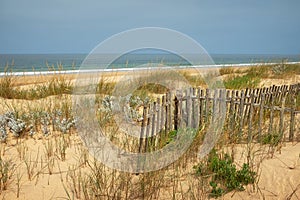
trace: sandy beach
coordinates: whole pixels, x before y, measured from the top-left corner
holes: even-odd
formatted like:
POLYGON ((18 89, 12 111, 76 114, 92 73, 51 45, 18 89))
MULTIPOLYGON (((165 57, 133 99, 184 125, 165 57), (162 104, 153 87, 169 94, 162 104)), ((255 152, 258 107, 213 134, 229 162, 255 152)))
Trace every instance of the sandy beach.
MULTIPOLYGON (((9 99, 0 97, 0 116, 9 111, 17 111, 20 118, 26 112, 28 116, 23 116, 23 120, 27 119, 29 115, 40 114, 34 119, 36 134, 29 135, 29 125, 18 138, 9 133, 5 141, 0 144, 1 154, 1 181, 5 174, 8 178, 6 182, 1 182, 1 188, 0 195, 1 199, 104 199, 115 198, 142 199, 144 194, 149 199, 169 199, 173 197, 177 199, 191 199, 193 194, 197 199, 206 199, 210 189, 209 185, 201 185, 201 189, 193 168, 200 161, 194 156, 190 156, 188 152, 180 160, 156 173, 142 174, 134 174, 119 172, 108 168, 102 164, 95 162, 93 157, 89 154, 77 132, 75 127, 71 127, 65 134, 51 125, 50 117, 47 135, 44 131, 43 119, 48 119, 44 112, 49 112, 49 118, 54 111, 59 110, 63 114, 56 119, 62 120, 70 115, 68 110, 72 108, 72 94, 51 95, 46 97, 34 99, 9 99), (95 184, 102 184, 98 191, 90 192, 89 188, 96 189, 95 184), (101 174, 96 174, 96 169, 101 170, 101 174), (98 193, 101 196, 92 196, 98 193), (187 163, 182 161, 186 159, 187 163)), ((234 191, 221 195, 220 199, 300 199, 300 144, 298 140, 293 142, 285 142, 275 147, 267 145, 251 144, 232 144, 219 150, 229 150, 234 153, 236 166, 239 170, 249 155, 253 158, 253 167, 258 175, 255 184, 245 186, 245 191, 234 191)), ((58 75, 14 76, 12 88, 26 91, 33 90, 39 85, 43 86, 55 80, 74 84, 78 77, 74 74, 60 74, 58 75)), ((274 85, 287 85, 299 83, 300 75, 296 73, 293 77, 283 78, 274 77, 264 78, 258 83, 258 87, 268 87, 274 85)), ((124 76, 128 77, 129 72, 106 72, 100 76, 107 83, 117 82, 124 76)), ((221 79, 226 80, 232 76, 244 76, 250 68, 246 67, 241 69, 237 68, 230 69, 230 74, 222 72, 221 79)), ((188 69, 182 69, 177 72, 182 74, 189 80, 195 80, 190 77, 198 77, 202 70, 188 69)), ((83 74, 81 78, 88 78, 92 74, 83 74)), ((144 71, 137 76, 143 76, 150 72, 144 71)), ((27 124, 34 123, 29 120, 27 124)), ((202 69, 206 72, 210 70, 202 69)))
POLYGON ((300 51, 299 0, 285 1, 166 1, 106 1, 102 0, 74 1, 0 0, 0 200, 205 200, 210 199, 223 200, 300 200, 300 51))

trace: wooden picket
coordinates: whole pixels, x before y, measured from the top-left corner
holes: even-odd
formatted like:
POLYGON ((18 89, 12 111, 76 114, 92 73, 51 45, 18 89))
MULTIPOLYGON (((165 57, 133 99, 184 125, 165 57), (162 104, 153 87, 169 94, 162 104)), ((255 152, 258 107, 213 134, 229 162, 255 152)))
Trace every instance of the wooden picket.
POLYGON ((235 142, 251 142, 255 141, 260 142, 265 135, 278 133, 283 141, 292 141, 300 139, 300 108, 299 103, 300 87, 300 83, 293 85, 272 86, 265 88, 240 90, 242 91, 220 89, 210 90, 212 89, 189 88, 184 91, 169 92, 149 105, 145 105, 143 109, 143 119, 141 125, 139 152, 147 152, 155 150, 160 141, 167 138, 170 131, 188 127, 195 129, 200 129, 203 125, 219 120, 219 112, 221 112, 223 106, 225 106, 226 115, 225 124, 229 139, 235 142))

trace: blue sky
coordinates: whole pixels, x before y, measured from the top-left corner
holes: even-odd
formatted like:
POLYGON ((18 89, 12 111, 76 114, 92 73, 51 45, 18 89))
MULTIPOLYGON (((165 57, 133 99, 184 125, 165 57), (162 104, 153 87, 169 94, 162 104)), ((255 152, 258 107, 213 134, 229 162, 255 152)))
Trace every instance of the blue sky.
POLYGON ((97 0, 28 0, 24 1, 16 0, 0 0, 0 53, 88 53, 99 43, 112 35, 128 29, 150 26, 169 28, 185 33, 200 43, 209 53, 234 54, 300 54, 300 0, 295 0, 218 0, 189 0, 185 1, 173 0, 129 0, 123 1, 111 0, 107 1, 97 0))

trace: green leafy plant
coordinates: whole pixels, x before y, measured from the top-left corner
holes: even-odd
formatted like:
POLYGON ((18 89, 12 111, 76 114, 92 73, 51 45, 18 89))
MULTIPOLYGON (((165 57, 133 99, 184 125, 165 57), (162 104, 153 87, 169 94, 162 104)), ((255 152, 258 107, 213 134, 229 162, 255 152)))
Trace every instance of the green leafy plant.
POLYGON ((217 197, 222 196, 222 193, 223 195, 225 191, 221 188, 217 186, 219 185, 215 182, 211 181, 210 184, 210 185, 212 188, 210 196, 213 197, 217 197))
POLYGON ((232 159, 227 153, 222 156, 217 154, 216 150, 212 150, 208 157, 207 161, 199 163, 198 165, 194 167, 197 176, 207 177, 211 177, 210 185, 212 188, 210 196, 214 197, 218 197, 224 194, 233 190, 241 191, 244 190, 244 186, 250 184, 254 183, 256 177, 256 173, 251 170, 248 164, 244 163, 240 170, 237 169, 235 164, 234 164, 232 159))

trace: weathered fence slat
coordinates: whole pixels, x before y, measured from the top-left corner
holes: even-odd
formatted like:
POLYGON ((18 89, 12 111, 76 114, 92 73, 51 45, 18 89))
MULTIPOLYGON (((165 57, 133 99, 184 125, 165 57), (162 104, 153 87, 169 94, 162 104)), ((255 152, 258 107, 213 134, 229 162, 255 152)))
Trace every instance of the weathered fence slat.
POLYGON ((165 132, 167 132, 166 127, 166 114, 167 110, 166 105, 166 96, 164 96, 166 95, 162 96, 162 101, 161 110, 162 108, 161 113, 161 129, 164 129, 164 137, 167 133, 165 132))
POLYGON ((204 103, 203 105, 204 97, 204 91, 202 89, 198 89, 199 99, 199 116, 200 114, 199 119, 199 127, 202 127, 203 123, 202 125, 203 121, 203 113, 204 109, 203 107, 204 103))
POLYGON ((217 104, 219 95, 218 97, 218 91, 216 88, 214 91, 213 104, 213 106, 212 111, 213 109, 212 114, 212 123, 215 124, 217 115, 218 108, 219 106, 217 104))
POLYGON ((149 147, 149 141, 148 139, 150 135, 151 129, 150 131, 151 126, 150 126, 152 119, 151 111, 152 107, 150 103, 150 107, 149 105, 148 110, 147 125, 146 129, 145 144, 145 150, 143 151, 147 152, 149 148, 148 145, 149 147))
POLYGON ((188 127, 196 129, 203 126, 204 123, 212 123, 220 125, 222 114, 226 113, 225 124, 226 128, 224 130, 228 132, 229 142, 236 142, 235 137, 240 141, 245 140, 249 142, 256 141, 261 142, 263 134, 271 134, 278 130, 282 140, 293 141, 295 138, 295 134, 298 134, 298 123, 296 128, 296 114, 300 113, 297 106, 297 102, 300 91, 300 83, 293 85, 273 86, 257 89, 248 89, 239 91, 233 90, 216 89, 212 90, 208 89, 204 90, 199 88, 189 88, 184 91, 178 91, 174 93, 169 92, 148 105, 144 105, 141 123, 139 122, 141 126, 138 150, 140 152, 146 152, 156 150, 158 144, 165 144, 170 131, 188 127), (287 137, 284 129, 285 125, 289 126, 289 132, 287 137))
POLYGON ((285 98, 284 96, 281 100, 281 104, 280 115, 279 130, 280 138, 284 139, 283 138, 284 134, 284 119, 285 103, 285 98))
POLYGON ((290 125, 289 141, 293 141, 294 140, 294 136, 295 122, 295 110, 296 102, 296 98, 294 98, 294 102, 291 109, 290 125))
POLYGON ((200 95, 198 91, 195 88, 193 91, 193 98, 194 96, 193 101, 193 128, 197 129, 199 126, 199 95, 200 95))
POLYGON ((230 119, 230 131, 231 129, 229 136, 230 140, 234 134, 235 126, 235 98, 236 93, 237 92, 233 91, 231 93, 230 107, 229 111, 230 119))
POLYGON ((253 132, 252 127, 252 120, 253 114, 254 104, 255 98, 255 94, 252 93, 250 99, 249 117, 248 118, 249 122, 248 123, 248 142, 251 142, 252 140, 252 136, 253 132))
POLYGON ((168 108, 168 131, 171 131, 173 129, 172 124, 173 126, 172 121, 172 93, 170 92, 166 93, 168 94, 167 102, 168 108))
POLYGON ((270 94, 270 102, 271 100, 270 105, 270 117, 269 126, 268 133, 271 134, 272 134, 273 130, 274 113, 274 99, 273 94, 270 94))
POLYGON ((191 127, 192 123, 192 93, 190 88, 186 90, 186 104, 187 120, 187 127, 191 127))
POLYGON ((140 137, 139 150, 140 154, 142 151, 143 141, 144 139, 145 129, 147 125, 147 107, 148 106, 144 105, 143 110, 143 117, 141 127, 140 137))
POLYGON ((155 142, 155 138, 154 138, 156 134, 156 102, 153 102, 152 110, 150 111, 152 111, 151 122, 152 127, 151 128, 151 135, 150 142, 151 146, 150 146, 154 151, 155 147, 154 146, 155 142))
POLYGON ((243 131, 244 117, 243 112, 244 114, 244 108, 245 94, 243 90, 242 89, 240 99, 240 103, 239 107, 240 105, 239 112, 240 119, 239 128, 239 140, 241 139, 243 131))
POLYGON ((206 89, 205 104, 205 123, 207 123, 209 118, 209 112, 210 108, 209 110, 210 105, 209 107, 210 101, 210 90, 208 89, 206 89))
POLYGON ((259 117, 258 133, 258 141, 261 141, 262 131, 262 125, 264 112, 265 98, 265 94, 263 94, 265 93, 261 94, 260 104, 259 117))

